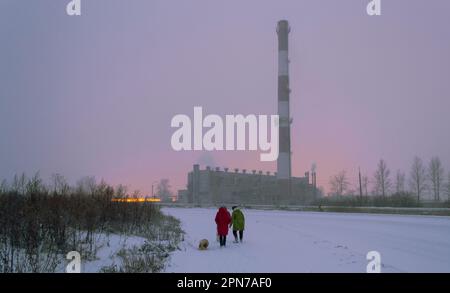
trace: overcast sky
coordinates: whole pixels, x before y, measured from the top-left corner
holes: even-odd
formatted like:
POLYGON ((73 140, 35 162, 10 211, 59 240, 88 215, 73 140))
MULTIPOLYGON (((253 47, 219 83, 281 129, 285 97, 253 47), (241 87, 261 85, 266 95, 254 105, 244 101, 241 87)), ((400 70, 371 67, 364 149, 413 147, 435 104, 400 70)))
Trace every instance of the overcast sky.
POLYGON ((221 1, 199 0, 180 1, 168 0, 82 0, 82 17, 70 17, 65 14, 65 6, 70 0, 0 0, 0 178, 11 179, 15 173, 40 171, 43 178, 48 179, 52 173, 62 173, 72 182, 83 176, 91 175, 114 184, 122 183, 149 194, 152 182, 161 178, 169 178, 175 189, 185 186, 187 173, 195 162, 223 167, 276 171, 276 163, 259 162, 259 152, 176 152, 171 149, 171 117, 180 113, 193 116, 193 106, 202 106, 206 114, 277 114, 277 49, 276 22, 286 18, 291 24, 290 53, 293 175, 300 176, 316 161, 319 185, 327 186, 330 175, 345 169, 352 181, 356 179, 358 165, 365 174, 372 176, 378 160, 384 158, 393 173, 399 168, 409 172, 412 157, 419 155, 427 164, 432 155, 439 156, 448 170, 450 166, 450 0, 382 0, 382 17, 369 17, 364 9, 369 0, 295 0, 289 1, 233 0, 221 1))

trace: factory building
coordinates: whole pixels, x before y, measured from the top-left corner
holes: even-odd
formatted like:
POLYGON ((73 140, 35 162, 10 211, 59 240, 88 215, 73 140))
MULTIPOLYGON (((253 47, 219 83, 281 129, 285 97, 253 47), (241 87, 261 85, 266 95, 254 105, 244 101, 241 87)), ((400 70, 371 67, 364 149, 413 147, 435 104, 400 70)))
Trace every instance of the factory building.
POLYGON ((315 189, 314 180, 310 180, 310 174, 305 172, 305 177, 292 177, 290 181, 291 183, 291 194, 284 193, 281 185, 285 183, 277 178, 277 173, 264 172, 255 170, 237 169, 230 170, 227 168, 212 168, 208 166, 204 169, 200 169, 200 165, 196 164, 191 172, 188 173, 188 178, 187 190, 179 190, 178 197, 179 202, 200 205, 241 204, 248 204, 283 205, 302 204, 309 201, 314 198, 314 193, 315 189))

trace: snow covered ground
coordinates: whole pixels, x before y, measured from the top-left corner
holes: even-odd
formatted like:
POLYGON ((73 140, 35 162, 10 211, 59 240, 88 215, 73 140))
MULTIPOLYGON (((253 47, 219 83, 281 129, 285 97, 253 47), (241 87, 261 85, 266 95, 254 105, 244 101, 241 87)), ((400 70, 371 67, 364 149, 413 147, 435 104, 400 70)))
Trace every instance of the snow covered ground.
MULTIPOLYGON (((81 272, 86 273, 98 273, 102 267, 110 266, 115 264, 120 266, 121 260, 116 254, 122 249, 130 249, 135 246, 138 247, 142 246, 146 241, 146 239, 142 237, 125 235, 113 234, 105 235, 107 234, 96 234, 95 237, 98 248, 95 259, 91 260, 82 260, 81 265, 81 272)), ((56 272, 62 273, 66 271, 66 266, 69 262, 64 255, 60 255, 63 260, 56 269, 56 272)))
POLYGON ((135 246, 138 247, 142 246, 145 243, 146 239, 142 237, 113 234, 106 235, 102 234, 100 238, 101 245, 96 255, 98 259, 94 260, 85 262, 82 263, 82 272, 89 273, 93 273, 98 272, 101 268, 106 266, 110 266, 114 264, 119 265, 121 264, 121 260, 117 257, 116 253, 125 248, 129 249, 135 246))
POLYGON ((216 209, 186 208, 163 208, 164 212, 181 220, 183 228, 186 233, 185 241, 179 245, 181 249, 173 253, 166 272, 317 272, 366 272, 367 261, 366 256, 369 251, 377 251, 381 254, 382 272, 450 272, 450 217, 414 216, 367 214, 322 213, 306 212, 245 210, 246 228, 243 244, 233 244, 231 230, 228 236, 226 248, 220 248, 215 235, 216 228, 214 221, 216 209), (208 238, 211 248, 203 252, 197 249, 199 239, 208 238))

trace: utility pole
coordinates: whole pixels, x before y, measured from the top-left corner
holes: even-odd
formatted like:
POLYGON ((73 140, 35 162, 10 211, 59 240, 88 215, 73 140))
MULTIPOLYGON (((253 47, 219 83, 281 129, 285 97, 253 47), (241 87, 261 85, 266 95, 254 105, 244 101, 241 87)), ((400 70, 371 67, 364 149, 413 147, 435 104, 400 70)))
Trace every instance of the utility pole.
POLYGON ((360 196, 361 201, 363 197, 362 188, 362 183, 361 176, 360 167, 358 168, 359 174, 359 182, 360 196))

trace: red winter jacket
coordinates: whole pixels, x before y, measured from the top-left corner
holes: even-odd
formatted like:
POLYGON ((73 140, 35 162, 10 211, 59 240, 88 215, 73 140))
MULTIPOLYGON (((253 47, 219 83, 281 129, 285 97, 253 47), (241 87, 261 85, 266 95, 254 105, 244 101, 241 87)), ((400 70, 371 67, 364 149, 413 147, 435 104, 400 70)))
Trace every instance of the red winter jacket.
POLYGON ((231 222, 231 216, 227 209, 225 207, 221 207, 217 213, 215 219, 215 221, 217 225, 217 231, 220 236, 226 236, 228 233, 228 229, 229 225, 231 222))

